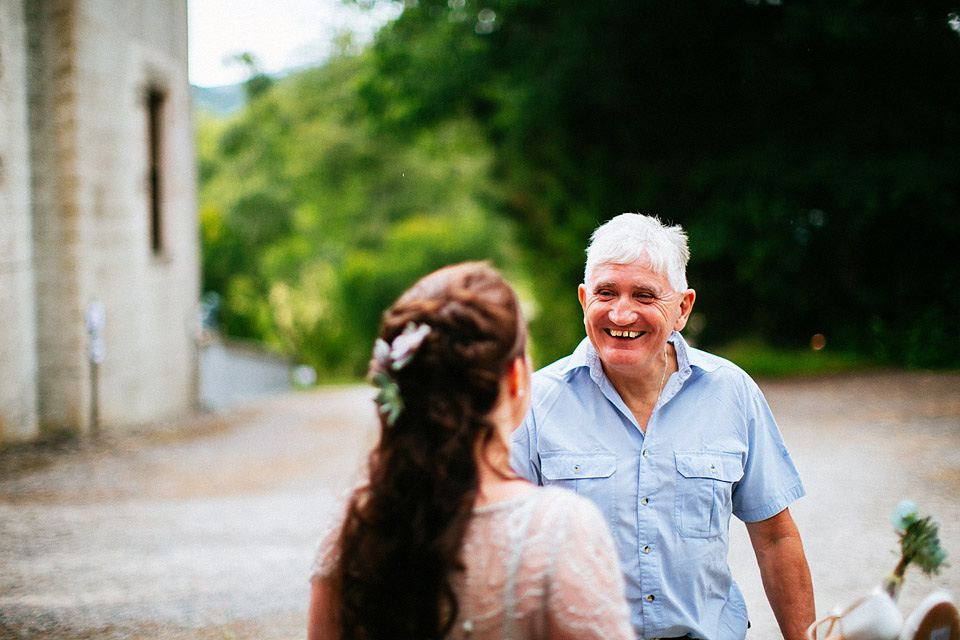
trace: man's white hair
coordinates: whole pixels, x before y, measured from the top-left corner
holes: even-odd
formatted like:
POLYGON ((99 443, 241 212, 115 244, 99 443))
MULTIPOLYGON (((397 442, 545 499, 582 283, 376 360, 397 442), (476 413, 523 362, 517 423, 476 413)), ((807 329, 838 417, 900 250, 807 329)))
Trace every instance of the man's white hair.
POLYGON ((589 286, 595 268, 600 265, 611 264, 627 264, 646 259, 655 272, 666 275, 672 287, 680 293, 688 288, 685 271, 689 256, 686 232, 679 226, 664 225, 656 216, 649 216, 636 213, 623 213, 611 219, 597 228, 592 235, 590 244, 586 251, 587 257, 584 275, 584 284, 589 286))

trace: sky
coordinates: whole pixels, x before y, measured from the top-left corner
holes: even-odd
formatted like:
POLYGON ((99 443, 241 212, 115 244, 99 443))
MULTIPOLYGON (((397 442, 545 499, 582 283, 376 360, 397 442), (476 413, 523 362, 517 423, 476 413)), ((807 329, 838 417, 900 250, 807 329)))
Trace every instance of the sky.
POLYGON ((355 4, 346 5, 342 0, 188 0, 188 58, 190 84, 207 87, 233 84, 248 79, 243 65, 229 60, 238 53, 249 52, 254 55, 262 71, 271 73, 319 63, 329 54, 334 36, 345 30, 354 32, 360 42, 368 41, 377 28, 397 13, 396 5, 380 1, 372 10, 363 10, 355 4))

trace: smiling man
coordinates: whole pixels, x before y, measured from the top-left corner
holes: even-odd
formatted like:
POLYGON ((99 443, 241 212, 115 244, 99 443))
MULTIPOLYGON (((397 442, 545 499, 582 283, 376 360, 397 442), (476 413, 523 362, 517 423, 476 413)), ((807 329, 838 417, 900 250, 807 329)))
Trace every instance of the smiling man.
POLYGON ((687 286, 685 270, 689 255, 686 236, 680 227, 663 225, 657 218, 627 212, 596 229, 587 252, 584 282, 578 290, 587 336, 572 354, 535 373, 532 405, 523 425, 514 434, 510 453, 515 471, 537 484, 565 486, 596 501, 615 537, 627 587, 633 625, 638 638, 698 638, 704 640, 742 640, 749 623, 746 605, 727 563, 731 514, 745 522, 755 550, 765 591, 786 640, 799 640, 815 617, 812 585, 800 535, 787 507, 806 493, 764 397, 752 379, 729 361, 690 347, 680 334, 693 308, 696 293, 687 286))

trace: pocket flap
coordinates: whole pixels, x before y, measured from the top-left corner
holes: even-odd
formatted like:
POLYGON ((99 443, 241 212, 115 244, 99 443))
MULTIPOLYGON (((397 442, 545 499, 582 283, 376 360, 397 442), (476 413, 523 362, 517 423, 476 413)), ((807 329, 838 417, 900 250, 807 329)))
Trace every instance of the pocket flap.
POLYGON ((612 476, 616 468, 616 455, 611 453, 545 453, 541 454, 541 471, 544 477, 551 480, 567 480, 583 478, 600 478, 612 476))
POLYGON ((679 452, 675 453, 677 471, 683 476, 689 478, 708 478, 728 482, 735 482, 740 480, 743 474, 743 470, 740 461, 740 455, 732 453, 705 451, 703 452, 679 452))

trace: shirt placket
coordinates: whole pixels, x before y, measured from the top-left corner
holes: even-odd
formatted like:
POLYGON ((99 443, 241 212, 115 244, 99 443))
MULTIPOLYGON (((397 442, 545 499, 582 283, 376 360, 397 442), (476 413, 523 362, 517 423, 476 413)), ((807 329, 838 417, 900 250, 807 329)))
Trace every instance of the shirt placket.
POLYGON ((658 521, 667 522, 672 519, 672 499, 663 499, 662 482, 659 474, 664 472, 665 461, 672 453, 665 450, 658 451, 650 433, 654 432, 661 406, 676 393, 676 387, 672 387, 670 396, 664 394, 654 409, 645 432, 638 425, 635 418, 607 378, 602 373, 598 365, 591 367, 591 377, 625 422, 641 436, 642 443, 637 462, 637 489, 636 500, 637 544, 643 637, 651 637, 663 627, 663 592, 661 564, 663 555, 660 543, 658 521))
POLYGON ((637 558, 640 571, 641 605, 644 638, 663 628, 661 569, 662 550, 658 533, 658 520, 662 519, 666 505, 660 504, 661 498, 659 475, 660 460, 665 453, 658 450, 654 436, 658 409, 655 409, 648 424, 639 456, 637 479, 637 558))

